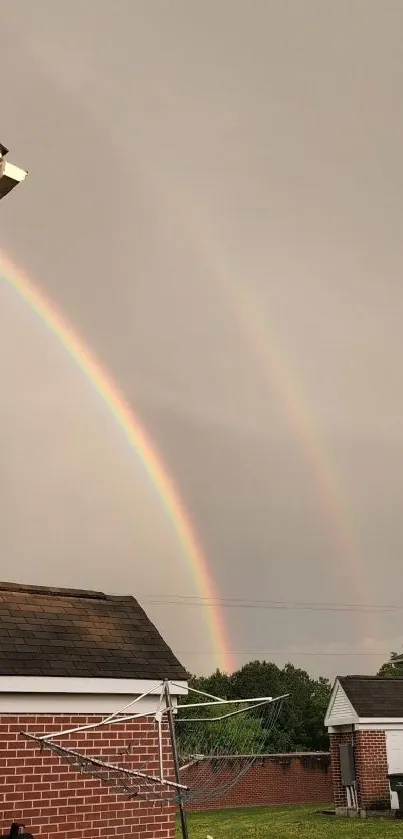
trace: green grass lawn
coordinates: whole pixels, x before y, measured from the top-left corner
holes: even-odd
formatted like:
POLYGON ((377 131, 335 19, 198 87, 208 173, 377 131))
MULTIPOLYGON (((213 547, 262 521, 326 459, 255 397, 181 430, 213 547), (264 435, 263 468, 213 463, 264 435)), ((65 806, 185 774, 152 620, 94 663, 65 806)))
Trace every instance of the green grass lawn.
MULTIPOLYGON (((387 820, 344 819, 321 815, 321 806, 314 807, 291 807, 285 808, 277 807, 214 811, 188 815, 189 839, 206 839, 207 835, 215 839, 295 839, 345 839, 373 839, 384 839, 384 837, 403 837, 403 822, 395 819, 387 820)), ((177 838, 181 839, 181 829, 178 821, 177 838)))

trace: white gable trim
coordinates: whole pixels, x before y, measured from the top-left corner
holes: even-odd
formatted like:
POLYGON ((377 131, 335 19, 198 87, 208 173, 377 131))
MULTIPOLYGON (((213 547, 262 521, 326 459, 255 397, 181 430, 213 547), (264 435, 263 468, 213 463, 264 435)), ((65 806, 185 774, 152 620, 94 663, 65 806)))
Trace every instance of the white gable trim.
MULTIPOLYGON (((108 695, 113 696, 126 695, 137 696, 147 693, 155 695, 160 693, 162 678, 159 682, 154 680, 125 679, 85 678, 30 676, 0 676, 0 694, 63 694, 108 695)), ((174 683, 170 682, 170 691, 172 695, 183 695, 188 693, 186 681, 179 681, 174 683)))
POLYGON ((338 679, 337 678, 333 687, 329 703, 325 717, 325 726, 329 728, 354 724, 358 723, 359 719, 355 711, 353 706, 347 696, 338 679))

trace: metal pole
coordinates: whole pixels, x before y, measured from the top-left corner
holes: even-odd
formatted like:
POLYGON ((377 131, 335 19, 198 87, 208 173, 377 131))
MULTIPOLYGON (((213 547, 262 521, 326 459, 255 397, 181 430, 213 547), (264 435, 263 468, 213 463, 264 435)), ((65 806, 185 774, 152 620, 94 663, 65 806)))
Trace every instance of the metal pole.
MULTIPOLYGON (((170 693, 168 680, 164 680, 164 685, 165 697, 171 742, 175 776, 176 783, 181 784, 180 777, 179 761, 175 731, 175 726, 172 702, 170 693)), ((181 823, 182 839, 189 839, 189 836, 185 811, 183 801, 183 793, 179 787, 178 789, 178 803, 181 823)))

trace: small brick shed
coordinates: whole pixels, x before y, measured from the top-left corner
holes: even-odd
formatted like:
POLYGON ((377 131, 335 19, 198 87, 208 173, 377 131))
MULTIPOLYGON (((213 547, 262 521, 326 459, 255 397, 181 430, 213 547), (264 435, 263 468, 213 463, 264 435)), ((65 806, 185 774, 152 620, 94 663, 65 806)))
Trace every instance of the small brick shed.
POLYGON ((397 795, 390 790, 388 774, 403 771, 403 680, 382 678, 370 676, 348 676, 336 678, 325 719, 330 738, 331 767, 334 802, 337 813, 344 814, 353 810, 363 816, 372 811, 384 811, 398 808, 397 795))
MULTIPOLYGON (((1 832, 5 834, 13 820, 21 821, 36 839, 92 839, 118 837, 174 839, 175 808, 171 803, 154 805, 144 800, 126 798, 87 774, 78 774, 66 763, 20 735, 21 730, 36 734, 46 733, 98 721, 147 691, 152 691, 138 703, 135 709, 151 713, 158 708, 161 680, 167 678, 176 682, 171 691, 174 703, 177 696, 187 692, 186 672, 134 598, 110 596, 97 592, 23 586, 0 583, 0 772, 1 832)), ((158 748, 152 716, 141 719, 93 729, 68 746, 107 758, 129 749, 130 769, 141 769, 158 748)), ((168 733, 164 730, 163 739, 167 772, 172 771, 171 750, 168 733)))

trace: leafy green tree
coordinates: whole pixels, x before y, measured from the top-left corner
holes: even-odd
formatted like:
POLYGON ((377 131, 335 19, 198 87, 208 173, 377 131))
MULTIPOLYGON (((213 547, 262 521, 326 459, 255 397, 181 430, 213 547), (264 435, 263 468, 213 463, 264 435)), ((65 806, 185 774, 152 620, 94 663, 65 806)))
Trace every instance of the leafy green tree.
POLYGON ((275 751, 320 750, 328 748, 328 740, 324 725, 324 718, 331 691, 331 685, 327 679, 314 680, 303 670, 287 663, 282 670, 272 663, 255 661, 246 665, 233 675, 237 696, 268 695, 275 696, 289 694, 283 705, 276 726, 268 735, 267 748, 275 751))
POLYGON ((203 714, 194 709, 182 711, 176 723, 176 730, 179 749, 182 761, 197 754, 212 755, 256 754, 264 752, 265 738, 265 733, 261 725, 259 718, 250 713, 235 714, 228 716, 233 706, 218 706, 213 708, 205 709, 203 714), (196 717, 196 722, 187 722, 182 720, 196 717))
MULTIPOLYGON (((212 695, 222 699, 227 699, 231 698, 229 695, 231 681, 231 677, 217 669, 210 677, 190 676, 189 681, 189 685, 193 688, 212 695)), ((195 695, 190 692, 188 696, 188 701, 193 702, 198 701, 195 695)))
POLYGON ((391 652, 389 661, 383 664, 377 674, 379 677, 388 678, 403 678, 403 657, 401 653, 391 652), (402 660, 398 660, 400 657, 402 660))
MULTIPOLYGON (((223 722, 216 725, 216 732, 221 726, 222 732, 219 736, 234 744, 233 749, 238 755, 242 750, 241 743, 252 742, 254 733, 256 745, 259 741, 262 745, 257 751, 309 751, 326 750, 328 746, 328 738, 324 726, 324 718, 331 691, 331 686, 328 680, 323 678, 313 679, 303 670, 287 664, 281 669, 271 662, 261 661, 251 661, 230 676, 218 670, 209 677, 191 677, 190 686, 222 698, 234 699, 270 696, 274 697, 289 693, 289 698, 284 701, 278 720, 272 729, 266 724, 270 719, 269 715, 260 717, 258 710, 254 719, 253 712, 228 719, 227 734, 223 722), (239 723, 242 719, 245 725, 258 725, 264 729, 263 738, 258 728, 246 730, 243 736, 239 723)), ((203 753, 210 753, 209 748, 203 749, 203 753)), ((187 701, 196 701, 194 695, 187 701)), ((198 734, 200 740, 201 734, 199 729, 198 734)))

